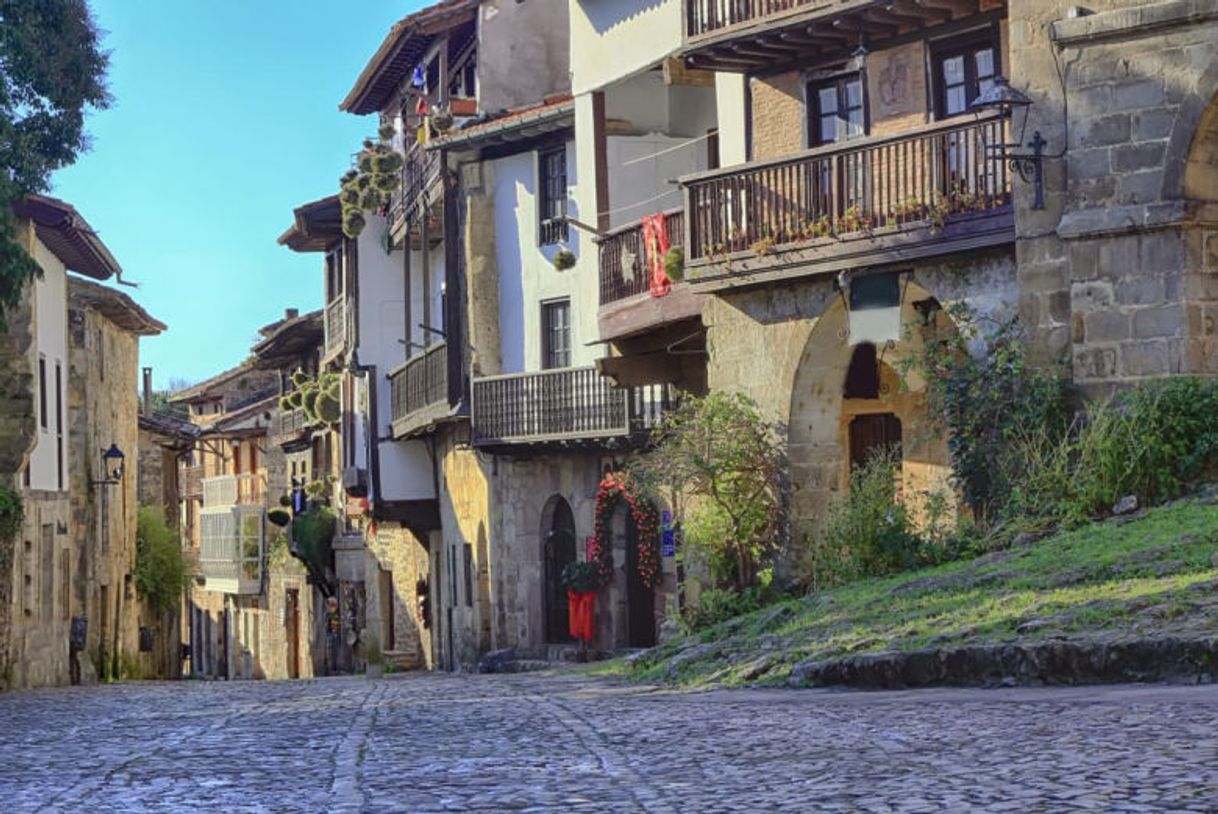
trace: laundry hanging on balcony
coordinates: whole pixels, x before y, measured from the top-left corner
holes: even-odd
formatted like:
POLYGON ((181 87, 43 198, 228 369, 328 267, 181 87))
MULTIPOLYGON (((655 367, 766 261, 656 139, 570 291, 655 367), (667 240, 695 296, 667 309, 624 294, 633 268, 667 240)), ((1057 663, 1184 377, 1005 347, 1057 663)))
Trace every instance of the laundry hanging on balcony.
POLYGON ((649 293, 654 297, 665 296, 671 289, 671 283, 665 271, 665 261, 669 248, 669 243, 665 216, 662 212, 642 217, 642 232, 644 255, 649 281, 649 293))
POLYGON ((415 88, 423 88, 425 84, 425 73, 423 65, 419 64, 413 69, 411 81, 411 86, 415 88))
POLYGON ((900 306, 901 302, 900 277, 896 272, 855 276, 849 282, 849 342, 851 346, 869 342, 880 348, 889 342, 896 342, 900 337, 900 306))

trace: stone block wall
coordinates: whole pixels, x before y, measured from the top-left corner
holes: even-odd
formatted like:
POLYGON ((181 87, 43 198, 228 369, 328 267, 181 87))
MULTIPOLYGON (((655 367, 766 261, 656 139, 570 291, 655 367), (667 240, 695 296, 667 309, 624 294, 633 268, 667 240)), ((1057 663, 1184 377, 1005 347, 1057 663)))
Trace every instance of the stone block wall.
POLYGON ((1152 3, 1133 0, 1105 0, 1087 5, 1092 14, 1069 18, 1067 0, 1014 0, 1010 3, 1012 83, 1034 99, 1027 128, 1040 130, 1048 142, 1045 166, 1046 209, 1032 211, 1029 187, 1017 182, 1017 231, 1022 320, 1035 329, 1038 354, 1043 360, 1068 359, 1078 384, 1093 395, 1103 396, 1126 384, 1171 373, 1218 373, 1212 325, 1218 291, 1204 248, 1217 220, 1208 203, 1218 199, 1218 184, 1211 169, 1218 137, 1213 125, 1218 73, 1218 3, 1211 0, 1171 0, 1152 3))

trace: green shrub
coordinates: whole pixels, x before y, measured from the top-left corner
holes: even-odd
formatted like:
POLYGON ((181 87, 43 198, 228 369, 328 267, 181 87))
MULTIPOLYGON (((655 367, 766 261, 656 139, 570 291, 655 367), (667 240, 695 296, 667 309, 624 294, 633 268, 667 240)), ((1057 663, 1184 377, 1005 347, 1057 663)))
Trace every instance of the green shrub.
POLYGON ((565 566, 561 575, 561 583, 566 590, 578 593, 595 592, 599 588, 600 580, 599 570, 595 562, 572 562, 565 566))
POLYGON ((742 592, 731 589, 712 588, 703 589, 700 593, 697 602, 688 604, 683 610, 680 619, 681 628, 687 633, 692 633, 715 625, 737 616, 754 611, 763 606, 763 592, 761 587, 749 588, 742 592))
POLYGON ((327 506, 318 506, 296 516, 291 526, 292 538, 291 553, 303 562, 309 572, 319 583, 324 582, 327 569, 332 566, 332 542, 336 527, 336 518, 334 512, 327 506))
POLYGON ((135 574, 137 590, 156 609, 163 612, 177 607, 193 576, 193 571, 182 547, 177 530, 169 526, 161 510, 148 506, 140 506, 138 512, 137 539, 137 552, 135 574))

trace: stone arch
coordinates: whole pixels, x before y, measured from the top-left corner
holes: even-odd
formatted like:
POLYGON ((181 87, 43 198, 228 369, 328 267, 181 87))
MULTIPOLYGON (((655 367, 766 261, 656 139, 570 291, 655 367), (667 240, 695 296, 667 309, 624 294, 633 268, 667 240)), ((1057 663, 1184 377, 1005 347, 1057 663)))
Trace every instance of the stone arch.
MULTIPOLYGON (((1188 146, 1188 152, 1182 166, 1182 197, 1197 201, 1218 201, 1218 94, 1215 94, 1200 116, 1188 146)), ((1168 156, 1174 155, 1169 151, 1168 156)))
POLYGON ((1197 198, 1198 185, 1207 174, 1212 178, 1213 164, 1206 168, 1207 162, 1193 160, 1199 146, 1218 144, 1218 59, 1211 59, 1208 66, 1197 78, 1193 91, 1184 94, 1177 111, 1168 142, 1161 194, 1162 200, 1214 200, 1214 198, 1197 198), (1171 159, 1180 156, 1187 156, 1185 162, 1171 159))
POLYGON ((570 641, 567 619, 568 607, 566 592, 561 583, 562 571, 565 565, 577 559, 574 515, 569 503, 562 495, 555 494, 548 499, 542 510, 539 532, 542 581, 542 616, 546 643, 564 643, 570 641))
MULTIPOLYGON (((792 491, 791 508, 797 527, 813 523, 848 485, 850 466, 850 423, 859 416, 892 414, 902 427, 902 477, 907 489, 919 491, 941 487, 949 472, 945 440, 930 429, 925 402, 925 382, 914 371, 900 376, 901 361, 922 350, 919 332, 906 332, 905 338, 880 348, 877 360, 880 384, 879 398, 845 398, 844 389, 855 348, 849 345, 848 312, 840 297, 825 309, 808 337, 792 381, 788 445, 792 491)), ((932 295, 911 277, 902 282, 901 325, 912 325, 923 318, 913 303, 932 299, 932 295)), ((945 312, 939 311, 934 319, 948 321, 949 329, 955 330, 945 312)))

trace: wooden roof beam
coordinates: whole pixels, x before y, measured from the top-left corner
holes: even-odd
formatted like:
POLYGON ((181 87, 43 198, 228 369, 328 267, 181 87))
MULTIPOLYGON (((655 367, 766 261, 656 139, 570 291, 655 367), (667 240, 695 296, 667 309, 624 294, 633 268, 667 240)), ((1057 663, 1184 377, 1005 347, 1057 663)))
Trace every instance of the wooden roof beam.
POLYGON ((940 9, 924 6, 916 3, 912 0, 893 0, 887 4, 886 9, 891 13, 918 19, 925 24, 935 25, 947 22, 951 19, 951 12, 940 9))
POLYGON ((887 25, 895 26, 902 31, 907 31, 920 28, 924 25, 924 19, 892 12, 886 9, 876 8, 862 12, 864 19, 870 22, 887 25))
POLYGON ((899 32, 899 27, 868 21, 856 16, 852 18, 840 17, 833 21, 833 26, 837 29, 850 32, 856 37, 860 35, 868 36, 891 37, 896 36, 899 32))
POLYGON ((946 10, 952 13, 953 17, 961 17, 977 13, 979 9, 979 0, 914 0, 918 5, 930 9, 946 10))
POLYGON ((779 39, 803 47, 813 46, 814 47, 822 47, 826 45, 840 45, 844 40, 840 37, 835 37, 813 36, 802 33, 787 31, 777 35, 779 39))

